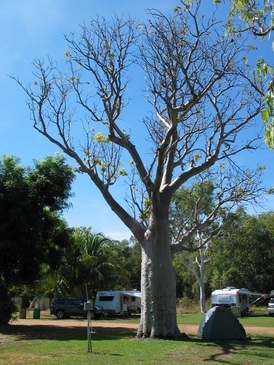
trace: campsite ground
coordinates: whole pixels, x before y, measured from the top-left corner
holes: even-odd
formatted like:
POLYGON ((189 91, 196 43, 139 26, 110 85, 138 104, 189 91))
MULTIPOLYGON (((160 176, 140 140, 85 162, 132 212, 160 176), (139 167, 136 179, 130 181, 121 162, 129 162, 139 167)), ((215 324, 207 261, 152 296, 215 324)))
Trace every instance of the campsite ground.
POLYGON ((87 351, 87 319, 77 318, 57 321, 57 317, 41 312, 41 319, 33 319, 31 310, 25 319, 19 319, 7 326, 0 326, 0 365, 35 364, 43 364, 47 365, 56 364, 90 364, 90 360, 97 365, 102 364, 138 364, 142 363, 147 364, 197 364, 206 362, 208 364, 233 364, 242 365, 273 364, 274 352, 274 319, 265 315, 241 319, 250 340, 237 343, 214 344, 200 339, 197 335, 199 324, 203 315, 199 314, 188 314, 178 317, 179 329, 187 335, 178 341, 139 341, 134 338, 138 327, 139 318, 134 316, 127 318, 117 317, 92 321, 93 328, 96 332, 92 337, 93 354, 91 359, 87 351))
MULTIPOLYGON (((25 319, 18 319, 15 321, 11 322, 11 326, 39 326, 44 329, 49 328, 52 330, 55 328, 62 328, 87 327, 87 321, 83 319, 72 319, 58 320, 54 317, 51 319, 33 319, 29 318, 25 319)), ((125 330, 133 331, 138 329, 138 323, 128 322, 123 320, 118 317, 114 320, 98 320, 92 322, 93 326, 93 330, 97 332, 104 332, 109 331, 113 333, 119 333, 127 331, 125 330)), ((274 335, 274 318, 273 321, 273 327, 262 327, 258 326, 244 325, 247 335, 250 333, 257 334, 270 334, 274 335)), ((190 336, 196 336, 198 332, 199 325, 189 324, 179 324, 180 331, 190 336)), ((1 342, 1 336, 0 339, 1 342)))

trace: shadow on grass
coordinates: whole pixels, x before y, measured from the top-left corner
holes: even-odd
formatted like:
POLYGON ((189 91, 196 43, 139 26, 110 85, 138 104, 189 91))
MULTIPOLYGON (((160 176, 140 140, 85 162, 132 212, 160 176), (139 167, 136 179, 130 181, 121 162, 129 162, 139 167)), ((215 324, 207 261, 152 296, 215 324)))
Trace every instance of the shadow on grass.
MULTIPOLYGON (((4 325, 0 327, 0 343, 16 341, 40 339, 44 339, 61 341, 74 340, 87 340, 87 327, 79 326, 74 326, 62 327, 49 324, 50 325, 34 325, 30 326, 22 325, 4 325)), ((267 354, 264 352, 268 349, 274 349, 274 336, 272 337, 256 335, 254 338, 245 341, 231 342, 212 342, 206 341, 195 336, 184 336, 175 340, 179 342, 183 341, 199 344, 202 346, 213 346, 219 348, 218 354, 231 354, 240 349, 245 350, 252 353, 252 349, 256 349, 256 353, 261 350, 264 358, 267 354)), ((123 338, 133 339, 136 336, 137 330, 130 327, 107 327, 107 326, 96 328, 96 325, 93 326, 96 332, 92 334, 92 339, 97 341, 104 340, 117 340, 123 338)), ((274 351, 269 356, 273 356, 274 351)))
MULTIPOLYGON (((62 327, 51 325, 34 325, 30 326, 18 325, 14 326, 10 325, 3 325, 0 329, 0 343, 14 341, 30 340, 39 339, 57 340, 61 341, 74 340, 87 340, 87 327, 78 326, 62 327)), ((94 327, 96 332, 92 334, 92 338, 99 340, 115 340, 121 338, 128 338, 136 336, 136 330, 131 328, 121 327, 101 327, 97 330, 95 325, 94 327)))
MULTIPOLYGON (((273 359, 274 341, 274 337, 257 336, 253 339, 249 339, 245 341, 227 342, 210 342, 205 340, 199 339, 201 346, 208 346, 214 348, 214 353, 210 355, 203 358, 203 362, 219 362, 222 357, 226 356, 230 356, 234 355, 238 353, 244 354, 247 359, 262 360, 262 359, 266 360, 273 359), (272 352, 267 350, 271 349, 272 352)), ((255 364, 257 362, 247 362, 251 364, 255 364)), ((227 363, 230 364, 229 360, 227 363)), ((196 342, 198 340, 193 340, 196 342)))

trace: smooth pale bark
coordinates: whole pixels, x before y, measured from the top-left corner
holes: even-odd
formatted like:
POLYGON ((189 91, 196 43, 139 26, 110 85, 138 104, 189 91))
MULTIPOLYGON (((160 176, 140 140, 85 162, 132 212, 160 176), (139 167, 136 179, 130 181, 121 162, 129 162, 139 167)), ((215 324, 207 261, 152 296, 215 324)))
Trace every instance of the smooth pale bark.
POLYGON ((198 263, 200 271, 200 277, 198 281, 199 282, 200 292, 200 304, 201 312, 204 313, 206 312, 205 300, 204 285, 204 265, 206 261, 205 258, 205 253, 203 252, 203 248, 200 248, 200 264, 198 263))
POLYGON ((205 257, 204 248, 200 248, 199 250, 200 256, 200 263, 197 256, 196 256, 194 263, 188 253, 184 253, 184 256, 188 259, 188 263, 187 261, 183 259, 182 255, 178 256, 181 261, 195 276, 199 285, 200 293, 200 303, 201 313, 205 313, 206 311, 205 299, 204 284, 204 264, 209 261, 205 259, 205 257), (200 276, 197 271, 195 264, 197 264, 199 268, 199 270, 200 276))
POLYGON ((205 313, 206 312, 205 299, 204 286, 204 282, 202 279, 199 283, 200 289, 200 303, 201 313, 205 313))
POLYGON ((164 231, 164 225, 159 225, 159 229, 152 232, 148 230, 146 233, 146 238, 141 242, 142 250, 141 294, 142 292, 141 315, 140 326, 137 335, 138 338, 145 337, 158 338, 156 337, 171 338, 180 334, 177 324, 176 307, 176 289, 175 278, 171 255, 168 235, 164 231))

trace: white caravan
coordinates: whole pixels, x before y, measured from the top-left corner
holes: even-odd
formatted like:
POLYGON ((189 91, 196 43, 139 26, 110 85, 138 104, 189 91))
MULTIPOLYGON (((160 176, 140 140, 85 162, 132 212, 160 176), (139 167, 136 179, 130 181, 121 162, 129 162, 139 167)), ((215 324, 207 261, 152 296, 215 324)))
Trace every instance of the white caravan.
POLYGON ((259 293, 250 291, 244 288, 240 289, 236 289, 235 287, 227 287, 227 288, 216 290, 212 292, 211 297, 211 307, 222 305, 228 308, 232 308, 233 312, 241 316, 248 313, 250 305, 254 304, 254 303, 266 298, 268 298, 271 296, 268 294, 259 293), (249 295, 259 296, 260 297, 250 304, 249 303, 249 295))
POLYGON ((103 307, 105 313, 112 315, 118 314, 125 315, 129 315, 132 313, 140 312, 141 308, 141 292, 135 290, 131 291, 121 290, 118 291, 112 290, 108 291, 98 291, 96 297, 95 301, 95 305, 99 305, 103 307))

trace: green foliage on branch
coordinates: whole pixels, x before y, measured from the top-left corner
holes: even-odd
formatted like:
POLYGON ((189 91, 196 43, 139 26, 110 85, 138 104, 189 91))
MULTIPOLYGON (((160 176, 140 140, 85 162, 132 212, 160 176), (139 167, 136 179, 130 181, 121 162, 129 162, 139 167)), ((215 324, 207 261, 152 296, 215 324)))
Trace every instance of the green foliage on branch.
MULTIPOLYGON (((258 1, 252 0, 231 0, 230 3, 231 6, 230 11, 227 16, 226 28, 228 34, 235 33, 240 37, 242 33, 247 32, 253 35, 255 39, 265 40, 271 37, 274 29, 274 2, 269 0, 262 0, 258 1)), ((270 65, 262 58, 257 61, 257 77, 264 77, 266 86, 265 89, 265 108, 262 113, 262 118, 265 125, 264 141, 272 151, 274 148, 274 105, 273 74, 273 66, 270 65)), ((217 0, 212 1, 216 4, 226 1, 217 0)), ((272 46, 272 50, 274 50, 274 37, 271 42, 272 46)))

